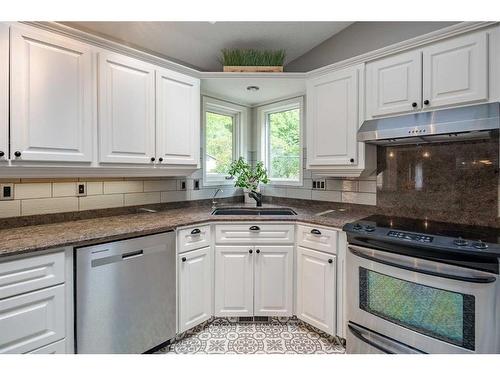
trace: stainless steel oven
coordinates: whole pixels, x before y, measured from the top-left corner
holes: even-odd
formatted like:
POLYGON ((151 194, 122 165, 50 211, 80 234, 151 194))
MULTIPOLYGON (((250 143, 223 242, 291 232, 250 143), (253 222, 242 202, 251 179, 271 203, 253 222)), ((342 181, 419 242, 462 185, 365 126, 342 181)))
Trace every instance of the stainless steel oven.
POLYGON ((348 318, 347 353, 500 353, 500 323, 499 284, 498 275, 490 272, 383 251, 367 247, 349 244, 347 258, 348 318))

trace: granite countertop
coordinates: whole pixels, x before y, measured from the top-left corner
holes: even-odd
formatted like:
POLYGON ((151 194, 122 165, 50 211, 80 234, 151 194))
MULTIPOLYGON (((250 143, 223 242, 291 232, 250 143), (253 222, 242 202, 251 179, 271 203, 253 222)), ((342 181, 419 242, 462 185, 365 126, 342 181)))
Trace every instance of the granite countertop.
MULTIPOLYGON (((215 216, 211 215, 211 205, 203 204, 197 206, 177 208, 169 208, 156 212, 133 213, 111 216, 61 222, 49 224, 23 226, 0 230, 0 257, 29 253, 58 247, 71 246, 82 246, 123 239, 136 236, 158 233, 175 229, 184 226, 200 224, 207 222, 261 221, 279 221, 302 222, 340 228, 346 223, 358 220, 368 215, 365 210, 350 207, 344 208, 336 208, 321 217, 316 214, 326 211, 329 207, 316 206, 312 205, 295 207, 290 205, 285 206, 293 209, 297 212, 296 216, 245 216, 227 215, 215 216)), ((275 204, 264 204, 263 207, 285 207, 275 204)), ((242 207, 242 204, 232 204, 226 206, 237 207, 242 207)))

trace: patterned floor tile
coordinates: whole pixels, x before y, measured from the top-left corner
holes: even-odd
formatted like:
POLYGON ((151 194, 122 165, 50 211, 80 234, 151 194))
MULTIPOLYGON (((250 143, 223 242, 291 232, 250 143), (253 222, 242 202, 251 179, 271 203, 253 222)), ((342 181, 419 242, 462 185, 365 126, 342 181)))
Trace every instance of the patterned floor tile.
POLYGON ((341 354, 345 353, 345 348, 333 337, 294 318, 274 318, 268 323, 240 323, 222 318, 217 318, 196 327, 181 335, 169 346, 160 350, 157 354, 341 354))

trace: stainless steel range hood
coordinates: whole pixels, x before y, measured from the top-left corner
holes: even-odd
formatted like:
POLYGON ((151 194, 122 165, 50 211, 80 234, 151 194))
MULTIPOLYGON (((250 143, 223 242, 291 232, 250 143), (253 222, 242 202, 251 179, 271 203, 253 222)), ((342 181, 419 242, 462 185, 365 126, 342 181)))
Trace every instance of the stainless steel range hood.
POLYGON ((491 103, 478 105, 404 115, 395 117, 365 121, 358 131, 357 136, 358 141, 383 145, 428 143, 433 142, 445 142, 463 140, 488 138, 492 131, 498 130, 500 126, 500 103, 491 103))

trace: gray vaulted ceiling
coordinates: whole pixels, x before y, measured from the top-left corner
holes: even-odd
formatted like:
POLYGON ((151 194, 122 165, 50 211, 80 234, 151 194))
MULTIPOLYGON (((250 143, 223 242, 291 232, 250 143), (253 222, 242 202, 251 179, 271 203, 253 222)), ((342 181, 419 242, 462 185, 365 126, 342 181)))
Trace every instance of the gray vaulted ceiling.
POLYGON ((202 71, 220 71, 222 66, 219 62, 220 50, 224 48, 232 48, 285 49, 287 55, 285 64, 304 54, 327 39, 349 26, 353 22, 218 22, 214 23, 204 22, 62 22, 63 24, 111 39, 202 71))

